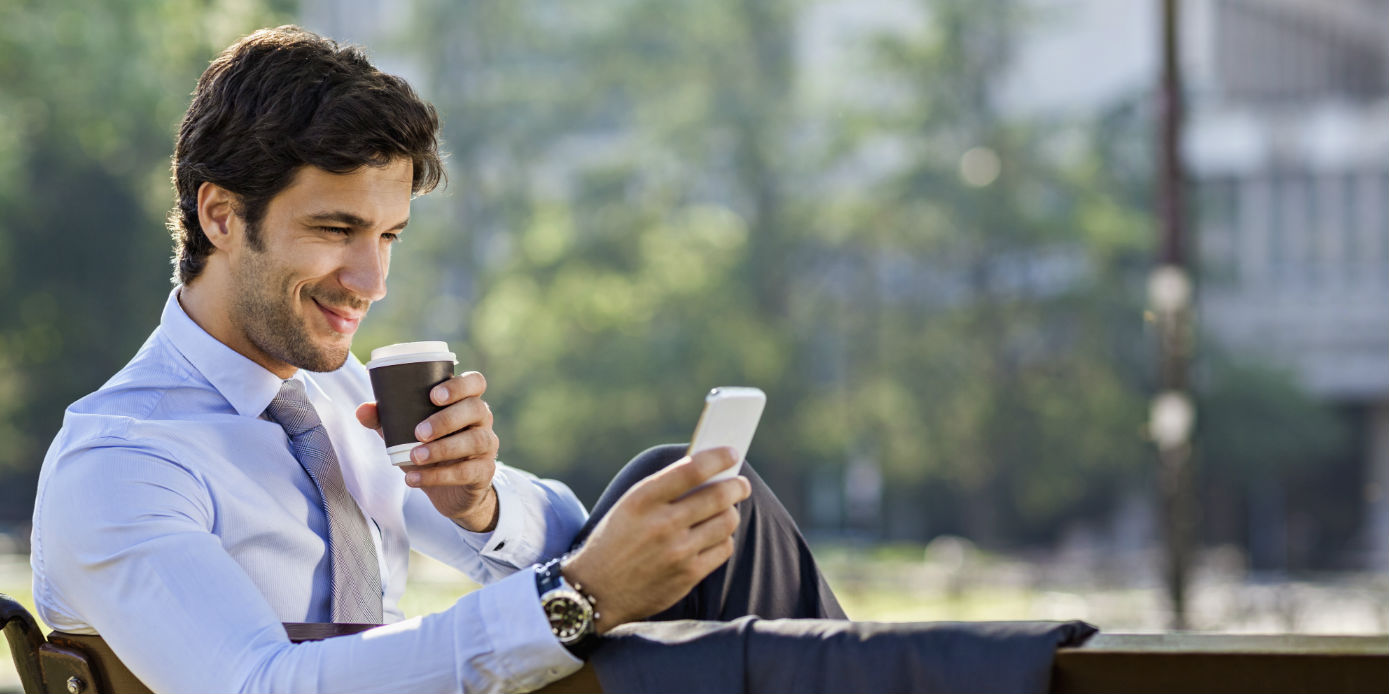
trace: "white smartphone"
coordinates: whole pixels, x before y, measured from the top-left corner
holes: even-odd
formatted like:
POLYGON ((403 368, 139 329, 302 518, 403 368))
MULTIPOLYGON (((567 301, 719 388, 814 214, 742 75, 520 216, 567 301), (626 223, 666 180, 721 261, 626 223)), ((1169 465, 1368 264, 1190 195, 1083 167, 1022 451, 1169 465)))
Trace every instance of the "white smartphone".
POLYGON ((766 395, 761 389, 748 387, 719 387, 711 390, 706 397, 705 406, 695 429, 687 454, 692 455, 702 451, 720 447, 731 447, 740 463, 710 478, 706 484, 732 478, 738 474, 745 459, 766 402, 766 395))

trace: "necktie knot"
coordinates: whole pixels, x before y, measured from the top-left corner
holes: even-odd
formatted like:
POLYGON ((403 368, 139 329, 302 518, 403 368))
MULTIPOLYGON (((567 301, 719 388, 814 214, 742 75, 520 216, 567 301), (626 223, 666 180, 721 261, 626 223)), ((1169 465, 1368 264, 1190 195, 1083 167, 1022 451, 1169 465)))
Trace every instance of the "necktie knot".
POLYGON ((290 437, 294 438, 321 425, 321 421, 315 409, 308 399, 302 382, 295 379, 289 379, 284 381, 279 391, 266 410, 270 418, 281 425, 290 437))

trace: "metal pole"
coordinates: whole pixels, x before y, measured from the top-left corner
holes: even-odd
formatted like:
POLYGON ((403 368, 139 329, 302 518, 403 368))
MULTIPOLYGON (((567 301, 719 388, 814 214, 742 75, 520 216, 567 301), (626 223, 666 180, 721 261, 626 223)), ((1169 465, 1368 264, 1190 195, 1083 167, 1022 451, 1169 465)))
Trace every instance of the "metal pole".
POLYGON ((1178 29, 1179 13, 1178 0, 1162 0, 1162 55, 1160 109, 1160 142, 1161 174, 1159 184, 1162 235, 1158 264, 1181 268, 1185 265, 1184 228, 1184 197, 1183 182, 1185 175, 1180 151, 1183 109, 1181 78, 1178 51, 1178 29))
POLYGON ((1159 335, 1159 392, 1153 403, 1149 432, 1157 445, 1165 546, 1164 576, 1171 610, 1170 629, 1187 629, 1188 578, 1191 561, 1195 506, 1192 486, 1190 433, 1195 419, 1188 376, 1192 345, 1192 293, 1185 235, 1185 174, 1181 153, 1183 107, 1178 45, 1179 0, 1162 0, 1162 58, 1160 95, 1158 204, 1161 228, 1157 265, 1149 282, 1150 305, 1156 317, 1159 335))

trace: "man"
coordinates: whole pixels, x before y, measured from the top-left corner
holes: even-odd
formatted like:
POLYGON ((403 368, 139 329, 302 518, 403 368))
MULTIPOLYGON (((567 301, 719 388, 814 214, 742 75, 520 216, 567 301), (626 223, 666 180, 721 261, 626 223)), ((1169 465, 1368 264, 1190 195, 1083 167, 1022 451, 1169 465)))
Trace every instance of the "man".
POLYGON ((411 198, 431 190, 441 178, 435 113, 403 80, 377 72, 361 53, 290 26, 253 33, 230 47, 203 73, 179 132, 173 163, 177 280, 157 329, 128 365, 99 390, 73 404, 42 466, 33 530, 34 597, 43 620, 60 631, 101 635, 132 672, 157 691, 523 691, 575 672, 601 632, 646 618, 843 617, 793 524, 754 473, 691 490, 736 462, 726 449, 685 458, 677 447, 654 448, 630 462, 589 515, 567 487, 500 464, 482 374, 467 372, 436 387, 430 397, 444 409, 420 423, 411 466, 388 465, 365 370, 348 348, 371 303, 384 298, 392 246, 407 228, 411 198), (399 607, 411 547, 453 565, 486 585, 443 612, 405 621, 399 607), (386 622, 361 634, 291 645, 281 622, 386 622))

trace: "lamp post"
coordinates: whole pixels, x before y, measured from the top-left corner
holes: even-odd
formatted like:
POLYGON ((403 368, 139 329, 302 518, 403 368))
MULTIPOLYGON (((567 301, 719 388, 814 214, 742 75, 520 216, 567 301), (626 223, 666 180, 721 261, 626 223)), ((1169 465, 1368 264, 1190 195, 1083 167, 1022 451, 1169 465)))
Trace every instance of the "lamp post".
POLYGON ((1165 549, 1164 576, 1171 609, 1170 629, 1185 629, 1188 624, 1186 612, 1187 580, 1190 566, 1195 507, 1191 471, 1191 434, 1196 415, 1189 389, 1189 366, 1193 344, 1192 315, 1192 285, 1185 244, 1185 174, 1180 150, 1183 110, 1178 45, 1178 0, 1162 0, 1162 53, 1160 83, 1158 208, 1160 220, 1160 238, 1157 264, 1149 279, 1148 302, 1156 321, 1159 342, 1158 391, 1152 402, 1148 432, 1157 447, 1165 549))

